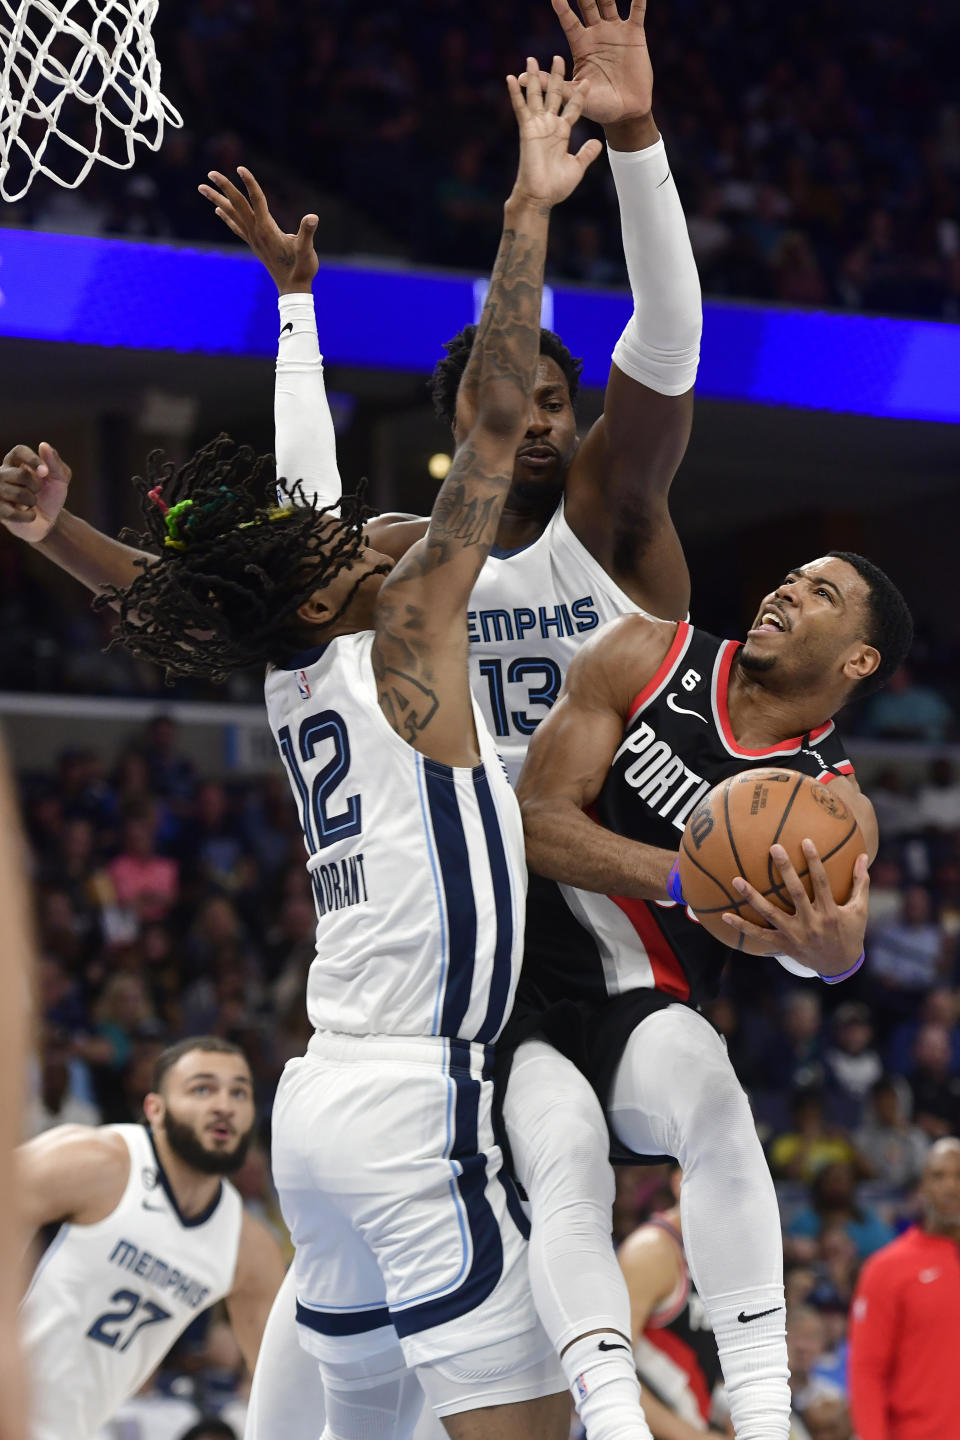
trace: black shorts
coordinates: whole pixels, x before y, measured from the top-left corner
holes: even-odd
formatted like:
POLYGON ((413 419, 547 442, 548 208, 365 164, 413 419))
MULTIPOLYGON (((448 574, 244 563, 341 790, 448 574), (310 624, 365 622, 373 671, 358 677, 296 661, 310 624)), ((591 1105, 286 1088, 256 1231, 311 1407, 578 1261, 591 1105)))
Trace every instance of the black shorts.
MULTIPOLYGON (((502 1106, 516 1049, 522 1042, 535 1036, 542 1037, 575 1065, 593 1087, 606 1117, 611 1086, 630 1035, 648 1015, 674 1004, 687 1003, 661 991, 640 988, 601 1001, 565 1000, 544 1005, 521 985, 511 1017, 495 1048, 495 1117, 497 1135, 509 1169, 513 1167, 503 1119, 502 1106)), ((672 1157, 641 1155, 629 1150, 613 1133, 608 1123, 611 1164, 652 1165, 664 1163, 672 1157)))

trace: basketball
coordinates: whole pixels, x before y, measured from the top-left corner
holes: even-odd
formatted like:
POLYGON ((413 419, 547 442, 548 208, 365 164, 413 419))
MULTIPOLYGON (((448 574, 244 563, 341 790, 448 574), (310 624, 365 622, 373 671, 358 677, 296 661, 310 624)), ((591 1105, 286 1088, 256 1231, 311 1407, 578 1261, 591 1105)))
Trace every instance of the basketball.
POLYGON ((842 780, 827 785, 791 769, 746 770, 718 784, 703 799, 687 822, 680 848, 679 871, 684 900, 710 934, 732 948, 751 953, 751 941, 721 920, 728 911, 767 929, 766 921, 732 887, 733 878, 741 876, 778 908, 792 912, 794 907, 769 852, 776 842, 784 847, 806 890, 812 896, 812 883, 801 845, 806 837, 815 843, 837 903, 844 903, 850 894, 856 857, 867 849, 850 805, 844 797, 842 780))

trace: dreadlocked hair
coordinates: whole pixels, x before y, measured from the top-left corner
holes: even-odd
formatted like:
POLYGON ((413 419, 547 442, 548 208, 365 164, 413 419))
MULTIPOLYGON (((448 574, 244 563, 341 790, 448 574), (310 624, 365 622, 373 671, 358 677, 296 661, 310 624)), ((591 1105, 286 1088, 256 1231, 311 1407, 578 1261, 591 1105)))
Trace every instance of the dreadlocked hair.
MULTIPOLYGON (((126 532, 121 537, 160 554, 137 562, 141 573, 127 588, 107 587, 94 603, 96 609, 115 604, 120 617, 110 645, 124 644, 134 654, 163 668, 168 684, 175 675, 193 675, 220 683, 237 669, 278 660, 303 647, 302 627, 295 622, 298 608, 358 557, 364 548, 365 482, 353 496, 343 496, 336 522, 324 527, 317 522, 334 507, 319 508, 305 495, 301 483, 276 482, 273 456, 258 456, 223 433, 199 450, 179 470, 159 449, 148 455, 146 477, 135 477, 146 533, 126 532)), ((329 623, 339 618, 370 571, 365 570, 329 623)))
MULTIPOLYGON (((435 365, 429 384, 435 412, 438 417, 452 425, 455 417, 457 392, 471 353, 478 326, 470 323, 443 346, 446 356, 435 365)), ((568 386, 571 404, 575 406, 578 397, 583 360, 575 357, 555 332, 541 327, 540 334, 540 354, 554 360, 563 372, 568 386)))

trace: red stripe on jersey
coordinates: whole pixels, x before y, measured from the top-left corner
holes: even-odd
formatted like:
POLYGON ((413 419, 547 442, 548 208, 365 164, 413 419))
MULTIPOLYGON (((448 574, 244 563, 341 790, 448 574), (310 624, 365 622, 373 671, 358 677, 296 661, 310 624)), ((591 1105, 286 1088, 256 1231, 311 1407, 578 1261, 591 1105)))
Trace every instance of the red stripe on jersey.
POLYGON ((675 636, 664 658, 652 677, 635 697, 628 712, 627 725, 642 707, 647 704, 661 685, 665 682, 676 663, 686 643, 691 627, 687 621, 678 622, 675 636))
POLYGON ((647 1328, 643 1331, 644 1338, 652 1345, 664 1353, 687 1376, 690 1388, 704 1421, 709 1419, 712 1403, 712 1398, 707 1388, 706 1381, 695 1352, 675 1334, 668 1330, 647 1328))
POLYGON ((685 1001, 690 997, 690 985, 679 961, 643 900, 614 896, 608 896, 627 917, 641 940, 651 965, 656 989, 685 1001))
MULTIPOLYGON (((728 710, 728 689, 730 673, 734 657, 742 642, 728 641, 721 652, 717 674, 715 699, 717 715, 725 743, 730 750, 737 755, 749 758, 759 758, 797 752, 802 747, 804 736, 786 739, 773 746, 759 749, 748 749, 739 745, 733 733, 728 710)), ((808 732, 811 744, 834 730, 833 720, 828 721, 808 732)))

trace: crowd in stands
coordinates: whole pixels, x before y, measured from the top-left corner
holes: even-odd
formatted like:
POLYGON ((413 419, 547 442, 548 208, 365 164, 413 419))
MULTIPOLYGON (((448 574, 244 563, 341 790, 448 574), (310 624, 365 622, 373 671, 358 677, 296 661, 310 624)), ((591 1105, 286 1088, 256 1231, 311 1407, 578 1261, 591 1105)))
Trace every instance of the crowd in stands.
MULTIPOLYGON (((315 918, 298 819, 282 772, 225 784, 196 774, 172 720, 161 713, 118 754, 65 750, 54 773, 22 774, 22 794, 38 901, 40 1034, 28 1116, 30 1134, 66 1120, 89 1124, 136 1120, 158 1050, 187 1033, 214 1032, 240 1043, 250 1058, 257 1086, 259 1141, 236 1180, 247 1202, 283 1233, 268 1173, 269 1114, 279 1071, 306 1044, 305 977, 313 952, 315 918)), ((844 1408, 846 1316, 860 1264, 916 1215, 915 1184, 932 1139, 960 1132, 960 780, 943 759, 916 794, 897 794, 898 824, 888 826, 873 876, 867 968, 838 990, 791 980, 774 965, 737 960, 711 1013, 750 1094, 780 1196, 784 1228, 797 1436, 844 1435, 827 1427, 844 1408)), ((242 1365, 224 1326, 214 1323, 182 1342, 160 1384, 201 1396, 207 1409, 234 1402, 242 1365)), ((616 1225, 620 1238, 656 1205, 669 1203, 662 1170, 621 1170, 616 1225)))
MULTIPOLYGON (((163 0, 155 27, 166 92, 184 113, 185 129, 168 133, 157 156, 143 154, 129 174, 97 165, 80 189, 67 191, 40 180, 20 205, 6 208, 6 223, 52 230, 222 242, 228 238, 195 189, 211 167, 231 175, 240 161, 259 171, 289 221, 309 207, 320 213, 319 247, 328 254, 366 253, 483 271, 491 265, 515 155, 514 127, 502 79, 530 53, 545 61, 565 45, 548 0, 494 0, 473 8, 454 0, 404 0, 360 6, 347 1, 163 0)), ((960 12, 949 0, 925 0, 909 9, 890 1, 774 7, 755 0, 678 0, 649 6, 647 27, 656 76, 656 109, 681 191, 707 294, 953 319, 960 318, 960 111, 955 82, 960 12)), ((625 282, 613 190, 604 166, 598 164, 556 221, 549 269, 552 277, 608 286, 625 282)))

